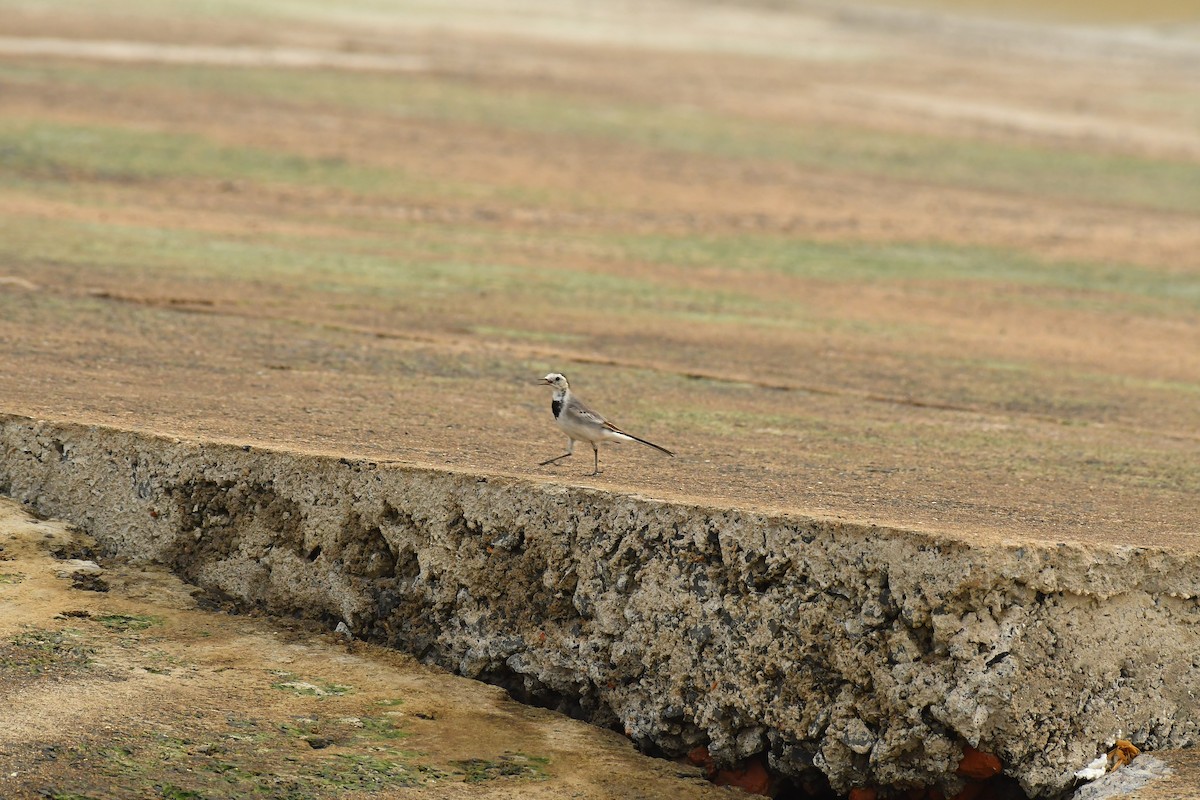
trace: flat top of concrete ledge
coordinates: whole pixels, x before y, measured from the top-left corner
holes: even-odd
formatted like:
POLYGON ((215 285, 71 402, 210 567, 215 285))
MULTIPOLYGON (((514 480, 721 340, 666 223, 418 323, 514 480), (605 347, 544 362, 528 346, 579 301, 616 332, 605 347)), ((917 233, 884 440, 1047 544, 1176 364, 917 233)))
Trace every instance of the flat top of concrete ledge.
POLYGON ((34 417, 576 485, 719 505, 793 512, 991 540, 1025 538, 1196 549, 1200 528, 1200 266, 1200 145, 1188 110, 1200 103, 1186 47, 1125 42, 1125 82, 1112 86, 1109 46, 1083 37, 965 23, 944 34, 885 15, 742 9, 735 26, 687 4, 659 8, 671 38, 622 39, 620 18, 574 18, 549 4, 542 9, 562 35, 533 35, 497 10, 493 30, 467 14, 436 21, 408 18, 192 18, 168 28, 137 14, 16 15, 9 35, 78 39, 87 70, 52 53, 4 55, 13 73, 0 140, 7 177, 0 186, 0 411, 34 417), (559 466, 537 467, 566 445, 550 418, 548 391, 531 383, 550 370, 564 371, 582 396, 624 428, 676 450, 674 460, 637 445, 604 448, 597 478, 586 445, 559 466), (251 57, 300 42, 309 49, 403 52, 429 67, 391 75, 321 61, 298 70, 251 57), (181 47, 169 65, 117 61, 84 47, 87 40, 138 41, 151 33, 181 47), (232 41, 239 47, 239 66, 203 55, 232 41), (1109 89, 1078 104, 1078 86, 1109 89), (1152 111, 1140 87, 1156 87, 1152 111))

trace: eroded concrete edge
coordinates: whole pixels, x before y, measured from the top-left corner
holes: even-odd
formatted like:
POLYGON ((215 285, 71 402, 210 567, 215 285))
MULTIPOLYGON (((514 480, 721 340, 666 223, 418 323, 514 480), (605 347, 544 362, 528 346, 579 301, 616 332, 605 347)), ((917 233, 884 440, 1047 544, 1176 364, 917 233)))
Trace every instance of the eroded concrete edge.
POLYGON ((1200 556, 1149 549, 1029 543, 977 548, 960 539, 861 525, 679 504, 571 487, 210 443, 0 415, 0 492, 85 528, 115 554, 168 564, 193 582, 276 612, 345 621, 358 636, 382 641, 467 675, 502 683, 531 698, 626 732, 645 746, 675 755, 703 742, 724 762, 766 751, 773 767, 792 776, 819 769, 841 792, 857 785, 940 785, 951 794, 964 742, 997 755, 1031 795, 1054 796, 1072 788, 1074 772, 1119 734, 1148 749, 1190 746, 1198 736, 1193 697, 1200 688, 1200 556))

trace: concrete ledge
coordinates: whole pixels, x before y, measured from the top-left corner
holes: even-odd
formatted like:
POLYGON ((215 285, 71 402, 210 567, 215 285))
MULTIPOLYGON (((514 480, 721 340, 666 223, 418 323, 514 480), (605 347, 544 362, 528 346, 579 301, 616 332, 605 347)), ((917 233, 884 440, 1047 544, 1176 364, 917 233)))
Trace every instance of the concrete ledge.
POLYGON ((0 417, 0 492, 86 528, 114 554, 168 564, 191 581, 276 612, 346 622, 357 636, 387 643, 467 675, 497 682, 597 723, 618 726, 644 746, 676 755, 704 742, 722 763, 765 751, 774 769, 799 777, 818 769, 839 792, 858 785, 959 787, 955 771, 966 744, 999 756, 1006 770, 1033 796, 1052 797, 1073 788, 1073 774, 1120 734, 1147 749, 1189 746, 1198 738, 1194 696, 1200 689, 1200 556, 1172 551, 1027 542, 980 547, 963 538, 726 508, 709 508, 515 479, 163 438, 120 430, 5 416, 0 417))

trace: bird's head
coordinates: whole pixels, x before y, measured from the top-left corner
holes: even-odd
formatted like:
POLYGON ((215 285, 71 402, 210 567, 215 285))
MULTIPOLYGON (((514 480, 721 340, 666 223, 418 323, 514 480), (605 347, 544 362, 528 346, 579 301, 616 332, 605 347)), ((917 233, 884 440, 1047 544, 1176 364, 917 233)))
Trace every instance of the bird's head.
POLYGON ((565 376, 560 373, 549 373, 537 382, 542 385, 552 386, 557 389, 564 391, 568 389, 569 385, 565 376))

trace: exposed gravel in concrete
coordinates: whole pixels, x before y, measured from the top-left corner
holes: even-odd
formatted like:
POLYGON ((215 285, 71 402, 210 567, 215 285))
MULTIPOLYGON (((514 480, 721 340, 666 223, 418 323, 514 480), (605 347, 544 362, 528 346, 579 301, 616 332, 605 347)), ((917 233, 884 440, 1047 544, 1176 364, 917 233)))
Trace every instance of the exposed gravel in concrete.
POLYGON ((82 526, 113 553, 168 564, 197 584, 273 611, 346 622, 356 636, 386 643, 605 725, 622 726, 637 742, 676 755, 704 742, 722 763, 765 751, 773 768, 794 776, 818 769, 842 792, 856 785, 940 784, 952 792, 964 743, 997 755, 1029 793, 1049 797, 1071 789, 1074 772, 1120 734, 1149 749, 1190 745, 1198 737, 1193 698, 1199 688, 1200 557, 1164 550, 1022 542, 980 547, 960 538, 799 517, 702 507, 519 480, 162 438, 110 429, 0 417, 0 492, 82 526))

